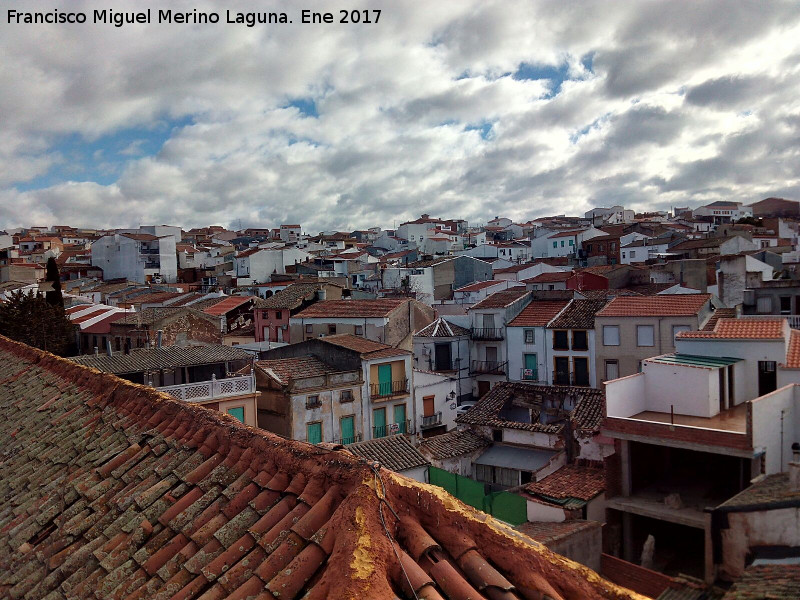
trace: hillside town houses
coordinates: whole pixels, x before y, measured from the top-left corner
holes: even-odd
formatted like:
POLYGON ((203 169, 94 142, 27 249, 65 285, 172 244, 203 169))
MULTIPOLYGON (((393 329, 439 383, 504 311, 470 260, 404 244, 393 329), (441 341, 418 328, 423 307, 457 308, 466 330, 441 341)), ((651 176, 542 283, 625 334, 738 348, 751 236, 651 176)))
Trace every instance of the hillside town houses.
MULTIPOLYGON (((218 225, 186 230, 166 224, 127 229, 85 229, 65 225, 0 230, 0 304, 49 290, 44 267, 52 257, 59 269, 66 314, 74 329, 76 353, 69 368, 88 368, 166 393, 183 405, 199 406, 323 453, 343 449, 359 464, 378 464, 418 482, 436 486, 614 582, 651 598, 722 598, 733 583, 746 583, 754 569, 780 561, 800 561, 800 202, 778 198, 639 213, 623 206, 593 207, 582 215, 529 216, 525 222, 500 215, 483 224, 425 214, 390 229, 306 232, 302 224, 262 223, 234 231, 218 225)), ((406 538, 408 565, 426 559, 428 535, 416 530, 406 538)), ((225 496, 249 490, 244 482, 225 496)), ((164 443, 146 438, 153 451, 164 443)), ((481 597, 448 592, 448 598, 481 597)))

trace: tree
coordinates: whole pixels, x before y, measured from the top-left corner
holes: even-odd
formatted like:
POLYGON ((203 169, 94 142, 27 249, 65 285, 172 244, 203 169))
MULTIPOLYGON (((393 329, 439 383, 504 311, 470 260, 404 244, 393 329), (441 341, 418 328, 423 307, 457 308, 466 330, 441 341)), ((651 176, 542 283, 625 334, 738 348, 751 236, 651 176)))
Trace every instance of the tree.
POLYGON ((20 342, 63 356, 74 354, 75 344, 75 328, 66 316, 63 306, 49 304, 47 300, 39 295, 17 291, 11 295, 7 302, 0 305, 0 334, 20 342))
POLYGON ((52 291, 46 291, 46 299, 47 303, 53 306, 61 306, 63 310, 63 296, 62 296, 59 270, 54 257, 51 256, 47 261, 46 272, 46 276, 45 280, 52 283, 52 291))

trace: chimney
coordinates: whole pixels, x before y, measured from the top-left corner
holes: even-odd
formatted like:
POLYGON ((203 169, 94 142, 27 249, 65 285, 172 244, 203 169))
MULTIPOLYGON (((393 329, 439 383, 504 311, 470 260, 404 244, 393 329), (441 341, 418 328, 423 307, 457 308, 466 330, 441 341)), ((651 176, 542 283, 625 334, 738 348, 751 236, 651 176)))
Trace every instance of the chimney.
POLYGON ((158 331, 157 329, 157 348, 161 348, 162 347, 163 335, 163 330, 159 329, 158 331))
POLYGON ((94 355, 98 355, 99 354, 98 349, 98 347, 96 346, 94 346, 94 355))
POLYGON ((793 456, 792 461, 788 463, 789 481, 789 486, 791 491, 796 492, 800 491, 800 443, 796 442, 792 444, 792 450, 793 456))
POLYGON ((107 356, 111 357, 113 353, 112 352, 112 347, 110 338, 106 338, 106 352, 107 356))

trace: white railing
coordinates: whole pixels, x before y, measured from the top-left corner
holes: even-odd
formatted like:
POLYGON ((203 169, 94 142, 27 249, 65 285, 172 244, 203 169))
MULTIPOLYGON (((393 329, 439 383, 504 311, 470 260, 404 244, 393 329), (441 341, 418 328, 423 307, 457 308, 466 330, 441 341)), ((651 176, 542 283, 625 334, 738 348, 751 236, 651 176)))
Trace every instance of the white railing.
POLYGON ((198 402, 212 399, 236 396, 254 393, 256 388, 254 378, 251 374, 218 380, 214 379, 209 381, 160 387, 158 389, 173 396, 177 399, 189 402, 198 402))
POLYGON ((790 328, 795 329, 800 329, 800 315, 787 315, 775 314, 767 315, 761 314, 759 315, 742 315, 742 318, 747 319, 769 319, 773 320, 780 319, 788 319, 790 328))

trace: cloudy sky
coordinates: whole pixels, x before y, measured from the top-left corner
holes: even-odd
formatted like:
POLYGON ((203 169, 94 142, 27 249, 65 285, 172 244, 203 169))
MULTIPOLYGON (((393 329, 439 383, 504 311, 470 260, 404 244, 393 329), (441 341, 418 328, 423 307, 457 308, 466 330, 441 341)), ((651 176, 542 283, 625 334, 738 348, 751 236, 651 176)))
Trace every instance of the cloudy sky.
MULTIPOLYGON (((285 8, 293 25, 236 25, 10 25, 3 7, 0 35, 0 227, 64 224, 106 227, 152 224, 249 226, 300 222, 308 232, 391 225, 424 212, 481 223, 499 214, 522 220, 550 214, 581 213, 593 206, 617 203, 638 209, 664 209, 722 199, 750 202, 772 195, 800 199, 800 2, 720 1, 619 2, 399 1, 385 3, 378 24, 300 24, 300 8, 338 12, 346 3, 184 2, 124 2, 126 9, 165 8, 230 11, 285 8)), ((17 3, 17 10, 85 10, 122 7, 120 2, 17 3)))

